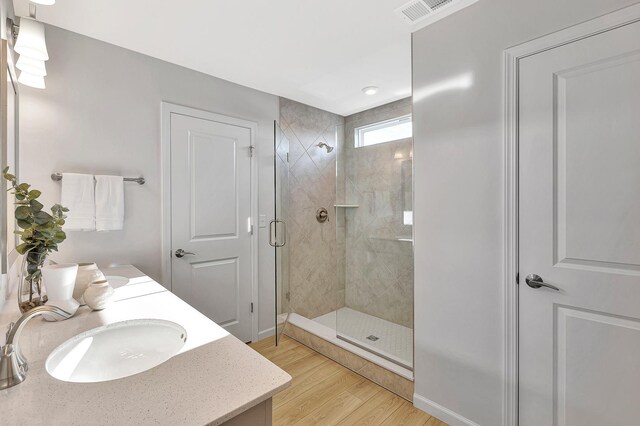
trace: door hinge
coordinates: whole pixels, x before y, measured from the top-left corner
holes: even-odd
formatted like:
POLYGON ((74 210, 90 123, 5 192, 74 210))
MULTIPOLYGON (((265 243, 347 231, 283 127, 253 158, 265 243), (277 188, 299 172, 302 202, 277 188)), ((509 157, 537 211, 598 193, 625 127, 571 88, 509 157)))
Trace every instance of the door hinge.
POLYGON ((253 313, 254 311, 254 304, 252 301, 250 304, 250 312, 253 313))
POLYGON ((250 157, 253 157, 255 148, 254 146, 249 146, 249 151, 250 157))
POLYGON ((286 155, 286 162, 289 163, 289 152, 287 152, 286 155))
POLYGON ((254 226, 252 223, 250 226, 250 235, 253 235, 254 233, 254 226))
POLYGON ((519 284, 519 271, 516 275, 516 284, 519 284))

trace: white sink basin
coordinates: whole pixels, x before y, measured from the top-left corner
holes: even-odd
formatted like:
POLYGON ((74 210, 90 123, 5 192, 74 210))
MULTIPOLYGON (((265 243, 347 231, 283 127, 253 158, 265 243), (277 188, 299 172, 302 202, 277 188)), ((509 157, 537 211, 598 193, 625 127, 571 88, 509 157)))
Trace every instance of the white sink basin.
POLYGON ((178 353, 186 341, 187 337, 185 329, 179 325, 169 321, 153 319, 123 321, 89 330, 68 340, 52 351, 46 361, 46 370, 52 376, 62 381, 86 383, 108 381, 133 375, 145 371, 163 363, 178 353))

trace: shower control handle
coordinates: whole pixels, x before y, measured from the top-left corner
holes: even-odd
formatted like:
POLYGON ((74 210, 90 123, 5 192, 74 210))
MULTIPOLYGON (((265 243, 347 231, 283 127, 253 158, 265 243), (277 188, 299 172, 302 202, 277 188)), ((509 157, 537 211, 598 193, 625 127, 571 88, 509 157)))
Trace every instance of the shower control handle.
POLYGON ((186 250, 181 249, 177 249, 175 252, 175 256, 179 258, 181 258, 185 256, 186 255, 195 255, 195 253, 189 252, 184 251, 186 250))
POLYGON ((329 220, 329 217, 327 209, 323 207, 322 207, 317 210, 316 214, 316 218, 319 223, 323 223, 329 220))

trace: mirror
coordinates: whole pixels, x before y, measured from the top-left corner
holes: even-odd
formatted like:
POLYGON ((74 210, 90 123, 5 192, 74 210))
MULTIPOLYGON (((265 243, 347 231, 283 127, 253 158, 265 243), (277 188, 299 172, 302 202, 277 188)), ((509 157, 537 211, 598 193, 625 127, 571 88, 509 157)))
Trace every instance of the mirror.
MULTIPOLYGON (((1 111, 2 145, 2 167, 9 166, 13 174, 19 177, 18 162, 18 88, 16 71, 11 50, 7 40, 2 40, 2 46, 0 54, 1 79, 0 92, 1 111)), ((1 274, 6 274, 15 261, 18 255, 15 249, 17 242, 17 236, 13 234, 15 227, 13 195, 7 191, 7 182, 2 180, 0 187, 4 196, 2 200, 3 205, 0 209, 1 266, 1 274)))

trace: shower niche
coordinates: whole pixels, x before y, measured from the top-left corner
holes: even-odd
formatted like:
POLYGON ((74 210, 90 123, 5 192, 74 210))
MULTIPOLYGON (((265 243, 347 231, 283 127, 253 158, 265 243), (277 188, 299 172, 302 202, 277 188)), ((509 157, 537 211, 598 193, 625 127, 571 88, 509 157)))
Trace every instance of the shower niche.
POLYGON ((276 222, 272 223, 271 239, 276 245, 276 288, 278 336, 287 332, 288 323, 364 358, 407 379, 412 379, 413 359, 413 182, 411 122, 411 98, 405 99, 345 117, 281 98, 279 122, 275 126, 275 164, 276 222), (327 208, 326 221, 317 220, 316 215, 320 208, 327 208))

